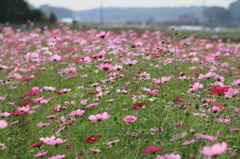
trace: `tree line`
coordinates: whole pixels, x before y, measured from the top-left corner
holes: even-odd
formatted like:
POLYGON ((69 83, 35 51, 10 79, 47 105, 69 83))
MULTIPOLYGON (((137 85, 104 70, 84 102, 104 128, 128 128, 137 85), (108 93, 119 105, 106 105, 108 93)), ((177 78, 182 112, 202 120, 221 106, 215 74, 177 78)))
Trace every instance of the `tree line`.
POLYGON ((240 24, 240 0, 237 0, 229 5, 229 8, 217 7, 209 7, 204 9, 204 19, 205 25, 210 26, 239 26, 240 24))
POLYGON ((49 17, 46 16, 41 10, 37 9, 31 9, 26 1, 22 0, 0 0, 0 23, 4 23, 8 22, 16 24, 18 23, 21 24, 26 22, 29 20, 33 21, 34 22, 46 22, 55 23, 57 19, 55 14, 52 11, 49 17))

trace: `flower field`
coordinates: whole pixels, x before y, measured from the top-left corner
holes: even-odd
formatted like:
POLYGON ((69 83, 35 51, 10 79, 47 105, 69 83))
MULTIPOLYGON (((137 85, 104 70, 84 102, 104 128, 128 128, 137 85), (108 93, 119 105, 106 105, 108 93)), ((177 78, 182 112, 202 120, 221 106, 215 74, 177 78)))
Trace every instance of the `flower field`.
POLYGON ((127 159, 189 159, 213 158, 222 159, 238 158, 240 147, 240 95, 240 45, 230 41, 224 43, 216 35, 208 39, 196 38, 194 34, 187 38, 174 31, 172 36, 166 36, 160 31, 151 32, 147 30, 138 35, 134 30, 122 30, 114 32, 105 32, 92 29, 91 30, 71 29, 63 25, 56 29, 52 30, 48 28, 16 29, 9 27, 2 28, 0 35, 0 150, 0 157, 4 159, 25 159, 38 158, 59 159, 63 158, 72 159, 110 159, 114 158, 127 159))

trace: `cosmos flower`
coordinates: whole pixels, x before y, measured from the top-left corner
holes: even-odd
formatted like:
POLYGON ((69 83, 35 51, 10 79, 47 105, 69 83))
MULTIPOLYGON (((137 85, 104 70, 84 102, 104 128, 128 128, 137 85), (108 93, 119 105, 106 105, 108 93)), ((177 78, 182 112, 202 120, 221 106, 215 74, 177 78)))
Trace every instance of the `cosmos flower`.
POLYGON ((129 116, 125 116, 123 120, 124 122, 131 123, 135 122, 137 119, 137 117, 128 115, 129 116))
POLYGON ((227 143, 223 142, 220 144, 221 143, 217 143, 210 147, 211 146, 206 146, 202 148, 204 149, 200 150, 200 153, 206 156, 211 157, 219 155, 223 153, 227 150, 227 145, 228 147, 227 143))
POLYGON ((39 147, 45 143, 42 141, 38 142, 40 143, 32 144, 30 147, 32 148, 39 147))
POLYGON ((98 138, 102 137, 100 136, 91 136, 87 138, 86 139, 85 143, 89 143, 96 142, 98 138))
POLYGON ((5 121, 7 120, 0 120, 0 129, 3 129, 7 127, 8 125, 9 124, 5 121))
POLYGON ((143 152, 146 152, 141 155, 146 155, 158 152, 164 150, 164 145, 162 145, 162 146, 157 148, 154 146, 150 146, 146 149, 142 149, 143 152))
POLYGON ((49 151, 45 151, 45 152, 35 154, 34 157, 36 158, 45 156, 48 152, 49 151))
POLYGON ((97 122, 108 119, 110 116, 107 112, 102 113, 104 114, 90 115, 88 118, 88 119, 94 122, 97 122))

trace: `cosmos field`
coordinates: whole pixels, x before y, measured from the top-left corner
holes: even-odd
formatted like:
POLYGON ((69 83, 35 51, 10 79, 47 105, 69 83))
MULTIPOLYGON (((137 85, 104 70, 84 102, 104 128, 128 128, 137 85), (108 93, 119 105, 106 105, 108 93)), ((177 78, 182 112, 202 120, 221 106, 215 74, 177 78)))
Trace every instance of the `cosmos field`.
POLYGON ((57 29, 41 28, 23 29, 16 29, 9 27, 2 28, 0 34, 0 157, 4 159, 25 159, 38 158, 59 159, 63 158, 70 159, 110 159, 114 158, 127 159, 203 159, 232 159, 239 158, 240 142, 239 134, 240 128, 240 71, 240 45, 230 40, 223 42, 216 36, 207 39, 197 38, 194 34, 186 38, 172 29, 173 36, 167 36, 161 31, 151 32, 147 30, 140 34, 130 29, 111 31, 72 29, 63 25, 57 29))

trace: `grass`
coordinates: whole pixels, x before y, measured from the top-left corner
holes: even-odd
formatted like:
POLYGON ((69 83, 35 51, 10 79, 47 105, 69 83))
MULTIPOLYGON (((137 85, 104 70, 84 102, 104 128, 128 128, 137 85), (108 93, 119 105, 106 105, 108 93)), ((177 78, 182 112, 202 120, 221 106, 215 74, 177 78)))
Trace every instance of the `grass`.
POLYGON ((63 27, 58 30, 46 30, 42 33, 36 29, 19 32, 10 28, 2 30, 0 42, 2 50, 0 70, 1 84, 0 95, 1 99, 0 112, 8 112, 13 114, 7 117, 2 117, 1 121, 7 121, 8 127, 0 129, 0 142, 7 147, 1 150, 0 156, 5 159, 20 158, 27 159, 40 152, 48 152, 43 158, 47 158, 61 154, 68 158, 98 158, 109 159, 115 157, 127 159, 140 158, 155 158, 159 155, 163 156, 167 154, 180 155, 184 159, 194 155, 196 159, 206 156, 200 152, 206 146, 211 146, 217 143, 227 143, 227 149, 214 155, 218 159, 237 158, 239 151, 239 98, 239 92, 230 98, 225 97, 226 92, 210 95, 215 85, 220 88, 227 87, 234 89, 240 88, 232 82, 239 80, 239 68, 235 60, 239 59, 237 52, 238 46, 234 43, 227 42, 222 45, 217 39, 206 39, 190 36, 183 39, 180 35, 175 34, 175 38, 171 36, 165 36, 158 32, 146 32, 138 35, 133 31, 124 30, 120 33, 112 32, 103 39, 96 37, 98 30, 73 30, 63 27), (68 141, 54 146, 46 143, 38 147, 33 148, 29 146, 40 142, 40 138, 54 136, 68 141), (95 123, 88 119, 90 115, 101 114, 106 111, 110 116, 109 118, 95 123), (164 150, 143 155, 143 150, 151 146, 159 147, 164 145, 164 150), (102 69, 98 67, 105 62, 112 66, 121 65, 119 69, 108 68, 102 69), (82 115, 69 117, 69 113, 79 109, 86 111, 82 115), (136 122, 128 123, 123 120, 128 115, 137 117, 136 122), (202 84, 203 88, 198 88, 194 91, 188 92, 195 82, 202 84), (34 87, 42 90, 33 96, 26 93, 34 87), (210 72, 216 73, 208 78, 200 79, 200 74, 205 75, 210 72), (90 136, 101 136, 89 143, 85 143, 90 136), (91 56, 105 51, 104 57, 92 58, 91 56), (50 86, 56 88, 55 91, 46 91, 43 86, 50 86), (66 108, 60 111, 53 111, 58 104, 66 108), (137 64, 130 65, 125 62, 129 60, 138 60, 137 64), (66 88, 71 89, 71 91, 60 94, 55 93, 66 88), (50 60, 54 55, 59 55, 62 60, 50 60), (51 45, 46 41, 55 39, 58 43, 51 45), (133 110, 133 105, 139 103, 145 104, 133 110), (222 123, 217 119, 230 119, 230 122, 222 123), (41 122, 50 124, 43 127, 36 126, 41 122), (195 140, 191 144, 181 145, 186 141, 195 140), (97 105, 86 109, 86 105, 97 103, 97 105), (24 115, 15 115, 11 112, 24 112, 24 115), (106 143, 120 139, 117 143, 110 145, 106 143), (102 150, 98 153, 92 152, 92 148, 102 150), (132 42, 139 42, 136 47, 132 47, 132 42), (196 137, 200 133, 209 137, 196 137), (32 102, 25 106, 20 106, 25 102, 32 102), (58 115, 53 118, 45 118, 50 115, 58 115), (26 77, 33 77, 27 82, 26 77), (96 82, 98 86, 90 86, 96 82), (154 78, 160 81, 154 83, 154 78), (208 102, 203 101, 208 97, 208 102), (50 36, 56 33, 56 37, 50 36), (219 102, 222 106, 216 106, 219 102), (61 128, 61 132, 55 133, 61 128), (237 128, 233 131, 229 128, 237 128), (165 82, 162 81, 169 76, 165 82), (87 101, 84 105, 83 99, 87 101))

